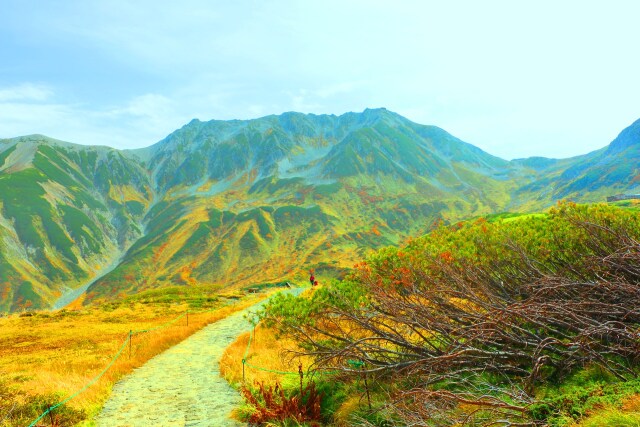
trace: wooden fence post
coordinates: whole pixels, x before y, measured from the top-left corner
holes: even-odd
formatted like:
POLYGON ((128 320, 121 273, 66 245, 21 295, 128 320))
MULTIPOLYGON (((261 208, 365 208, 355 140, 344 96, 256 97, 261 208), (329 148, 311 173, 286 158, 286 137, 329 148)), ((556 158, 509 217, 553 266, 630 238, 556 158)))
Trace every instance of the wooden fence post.
POLYGON ((302 368, 302 363, 300 363, 299 366, 300 385, 300 398, 302 399, 303 382, 303 378, 304 374, 302 368))
POLYGON ((362 367, 364 382, 366 392, 368 401, 369 410, 372 410, 370 395, 367 382, 367 376, 365 371, 364 370, 364 365, 362 365, 362 367))
POLYGON ((49 414, 51 423, 51 426, 54 426, 54 420, 52 412, 53 411, 51 405, 48 405, 49 414))

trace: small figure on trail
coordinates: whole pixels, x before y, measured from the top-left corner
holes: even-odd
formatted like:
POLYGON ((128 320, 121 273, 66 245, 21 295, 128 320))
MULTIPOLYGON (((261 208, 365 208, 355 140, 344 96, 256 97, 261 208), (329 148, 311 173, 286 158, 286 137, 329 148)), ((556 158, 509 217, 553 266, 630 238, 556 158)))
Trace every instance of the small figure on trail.
POLYGON ((314 286, 315 278, 313 272, 313 270, 311 270, 310 273, 310 277, 309 279, 311 286, 314 286))

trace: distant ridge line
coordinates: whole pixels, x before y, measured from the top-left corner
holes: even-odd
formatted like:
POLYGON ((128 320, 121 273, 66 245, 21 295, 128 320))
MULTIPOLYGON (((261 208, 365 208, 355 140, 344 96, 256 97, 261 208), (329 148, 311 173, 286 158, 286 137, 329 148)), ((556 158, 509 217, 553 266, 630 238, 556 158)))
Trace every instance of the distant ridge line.
POLYGON ((609 196, 606 198, 607 202, 611 202, 627 200, 636 199, 640 199, 640 194, 619 194, 617 195, 609 196))

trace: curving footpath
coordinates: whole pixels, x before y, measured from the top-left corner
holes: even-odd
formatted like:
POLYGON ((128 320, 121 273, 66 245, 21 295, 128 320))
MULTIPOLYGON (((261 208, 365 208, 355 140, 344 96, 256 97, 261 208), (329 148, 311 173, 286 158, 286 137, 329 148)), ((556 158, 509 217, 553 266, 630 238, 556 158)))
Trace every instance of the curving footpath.
POLYGON ((116 384, 101 413, 94 418, 97 427, 200 426, 242 426, 243 424, 229 418, 230 412, 241 403, 241 396, 220 376, 219 363, 225 348, 233 342, 239 334, 249 331, 251 326, 244 316, 260 307, 264 302, 241 311, 202 329, 187 339, 152 359, 116 384))

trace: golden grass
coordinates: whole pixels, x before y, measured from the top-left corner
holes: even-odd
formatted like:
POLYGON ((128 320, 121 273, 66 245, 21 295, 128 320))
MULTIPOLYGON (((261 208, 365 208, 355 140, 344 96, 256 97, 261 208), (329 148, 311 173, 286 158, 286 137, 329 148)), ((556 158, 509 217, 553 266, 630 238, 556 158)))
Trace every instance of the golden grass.
MULTIPOLYGON (((120 307, 110 311, 96 308, 80 311, 61 311, 49 313, 36 313, 32 316, 22 317, 15 315, 0 319, 0 383, 30 395, 47 394, 61 392, 65 398, 81 389, 107 366, 128 336, 130 330, 149 329, 163 324, 185 313, 187 305, 160 306, 137 303, 128 307, 120 307)), ((85 410, 89 415, 95 414, 109 395, 112 386, 117 380, 156 355, 186 338, 206 325, 226 317, 255 303, 267 295, 262 294, 242 300, 233 305, 225 306, 209 312, 189 313, 189 326, 186 325, 186 317, 179 319, 176 323, 156 331, 133 336, 130 358, 128 344, 119 359, 99 381, 67 404, 73 408, 85 410)))
MULTIPOLYGON (((293 340, 275 337, 275 331, 258 325, 247 356, 247 362, 254 366, 275 371, 292 372, 296 375, 284 375, 265 371, 245 365, 245 382, 250 385, 263 381, 267 384, 271 385, 278 381, 282 383, 286 377, 297 378, 298 367, 301 363, 304 373, 311 365, 312 359, 306 356, 297 356, 291 352, 297 348, 293 340)), ((249 338, 250 333, 245 333, 237 338, 225 351, 221 359, 220 366, 221 375, 231 384, 238 385, 242 383, 242 362, 249 338)))
POLYGON ((353 425, 352 414, 358 410, 365 407, 367 404, 366 399, 362 394, 358 393, 350 396, 347 398, 333 415, 333 424, 337 427, 348 427, 353 425))
POLYGON ((634 394, 629 397, 624 401, 622 406, 622 410, 627 411, 629 411, 640 412, 640 394, 634 394))
POLYGON ((640 412, 628 412, 613 408, 600 411, 593 415, 587 417, 578 424, 573 424, 574 427, 640 427, 640 412))
POLYGON ((573 427, 640 427, 640 394, 634 394, 624 399, 621 407, 608 407, 600 408, 587 416, 571 425, 573 427))
POLYGON ((136 201, 142 203, 145 207, 149 204, 149 200, 145 199, 141 193, 132 185, 111 185, 109 189, 109 198, 120 203, 130 201, 136 201))

